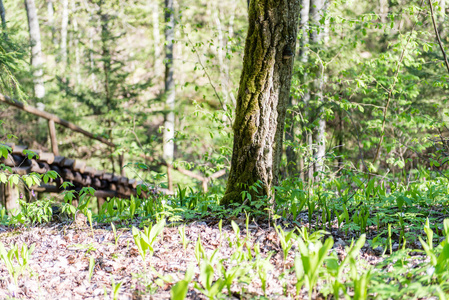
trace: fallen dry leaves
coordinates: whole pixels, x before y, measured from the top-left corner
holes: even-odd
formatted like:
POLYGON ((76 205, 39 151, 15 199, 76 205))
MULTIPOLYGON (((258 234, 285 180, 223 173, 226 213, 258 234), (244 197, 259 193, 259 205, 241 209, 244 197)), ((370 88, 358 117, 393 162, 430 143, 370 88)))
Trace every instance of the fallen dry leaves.
MULTIPOLYGON (((234 251, 229 246, 228 239, 232 240, 236 237, 230 223, 223 222, 223 238, 221 238, 216 220, 190 223, 184 229, 189 242, 186 252, 184 251, 177 227, 166 225, 159 241, 155 244, 153 257, 147 257, 145 274, 141 258, 133 240, 130 227, 118 229, 117 245, 110 224, 102 224, 94 226, 94 237, 88 226, 76 226, 66 223, 53 223, 17 229, 0 227, 0 240, 8 250, 11 244, 35 244, 36 248, 32 254, 29 266, 30 272, 20 277, 18 286, 11 285, 10 276, 3 262, 0 262, 0 298, 14 297, 25 299, 107 299, 111 297, 111 280, 122 283, 118 299, 169 299, 172 285, 183 278, 186 270, 191 263, 196 266, 194 280, 198 281, 199 269, 197 265, 194 252, 195 244, 199 235, 208 256, 218 247, 220 258, 229 258, 234 251), (89 282, 89 262, 91 256, 96 260, 92 278, 89 282)), ((284 269, 283 257, 276 231, 267 225, 253 222, 249 227, 250 238, 247 243, 252 248, 255 243, 259 243, 262 255, 266 257, 269 251, 275 251, 270 261, 276 267, 269 274, 267 291, 269 295, 278 295, 276 299, 283 299, 284 286, 290 294, 295 295, 295 277, 292 272, 283 280, 280 276, 284 269)), ((256 278, 246 287, 243 295, 237 283, 232 289, 234 294, 228 298, 251 298, 263 295, 260 280, 256 278)), ((334 249, 341 258, 345 256, 344 246, 348 245, 348 235, 344 240, 337 235, 333 237, 335 241, 334 249)), ((379 258, 369 253, 367 244, 362 250, 362 257, 371 264, 378 262, 379 258)), ((206 297, 195 290, 192 283, 187 299, 206 299, 206 297)), ((285 263, 286 268, 293 268, 294 248, 285 263)), ((244 224, 240 224, 241 236, 245 237, 247 233, 244 224)))

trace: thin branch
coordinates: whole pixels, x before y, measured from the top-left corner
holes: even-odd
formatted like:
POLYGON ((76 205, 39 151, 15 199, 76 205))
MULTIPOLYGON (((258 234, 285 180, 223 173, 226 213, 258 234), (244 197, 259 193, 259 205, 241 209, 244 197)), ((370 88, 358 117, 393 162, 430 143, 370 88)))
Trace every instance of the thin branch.
POLYGON ((428 0, 431 12, 431 16, 434 29, 436 37, 438 41, 439 46, 443 55, 445 64, 447 68, 447 69, 449 73, 449 64, 448 59, 443 46, 437 27, 434 15, 432 0, 428 0))
MULTIPOLYGON (((212 81, 212 80, 203 63, 202 62, 201 58, 199 55, 197 50, 195 46, 190 39, 190 38, 186 33, 186 37, 188 41, 188 42, 192 47, 193 48, 193 52, 196 54, 198 61, 198 62, 201 66, 204 72, 208 79, 209 83, 211 86, 219 102, 223 109, 226 109, 226 106, 224 105, 222 100, 217 91, 215 86, 212 81)), ((225 114, 229 120, 232 125, 232 121, 231 117, 227 114, 225 114)))
MULTIPOLYGON (((418 18, 421 16, 422 12, 422 10, 421 10, 413 27, 411 31, 408 39, 406 44, 403 49, 399 60, 397 63, 396 74, 395 74, 393 83, 388 93, 388 97, 383 113, 383 117, 381 131, 381 135, 379 143, 374 157, 372 163, 374 164, 377 160, 379 156, 381 147, 384 139, 385 128, 386 120, 386 116, 393 94, 394 89, 397 82, 400 69, 403 60, 409 43, 412 37, 412 35, 416 26, 418 22, 418 18)), ((421 8, 423 4, 424 0, 422 0, 420 5, 419 7, 421 8)))

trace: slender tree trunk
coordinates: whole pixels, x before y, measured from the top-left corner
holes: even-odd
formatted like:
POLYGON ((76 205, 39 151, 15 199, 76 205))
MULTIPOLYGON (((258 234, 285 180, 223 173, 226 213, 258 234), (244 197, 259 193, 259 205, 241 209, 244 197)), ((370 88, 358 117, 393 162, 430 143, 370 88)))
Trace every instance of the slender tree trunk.
POLYGON ((72 19, 74 39, 75 57, 75 74, 76 82, 75 91, 76 89, 77 91, 81 84, 80 65, 81 67, 80 52, 79 42, 80 38, 80 33, 78 30, 78 22, 75 14, 76 8, 75 0, 72 0, 71 3, 72 19))
POLYGON ((165 89, 166 103, 165 108, 166 112, 165 116, 163 140, 163 155, 164 159, 171 163, 174 157, 174 130, 175 116, 174 112, 175 104, 175 90, 174 73, 173 50, 173 44, 175 29, 174 11, 173 0, 165 0, 165 23, 166 21, 165 34, 166 43, 165 50, 165 89))
POLYGON ((234 125, 234 142, 230 173, 224 198, 221 200, 221 204, 242 203, 242 191, 248 191, 248 187, 256 183, 260 185, 257 192, 251 191, 255 201, 257 196, 272 197, 272 188, 277 182, 282 151, 284 124, 290 90, 293 64, 293 56, 285 54, 294 52, 297 33, 299 6, 299 1, 293 0, 279 1, 261 0, 257 1, 253 0, 250 4, 249 11, 249 26, 245 46, 243 65, 237 101, 236 114, 234 125))
POLYGON ((43 71, 42 66, 43 62, 42 55, 41 42, 37 11, 34 0, 25 0, 25 3, 28 21, 29 29, 31 52, 31 66, 33 70, 34 92, 34 96, 38 99, 42 99, 45 95, 45 90, 43 78, 43 71))
POLYGON ((62 68, 62 73, 63 77, 67 77, 63 75, 67 66, 67 44, 68 22, 69 21, 68 14, 69 16, 68 7, 68 0, 62 0, 62 12, 61 33, 61 37, 60 52, 62 68))
MULTIPOLYGON (((314 100, 316 101, 318 108, 318 114, 319 120, 316 141, 317 146, 316 157, 315 172, 321 172, 324 170, 324 162, 326 142, 325 132, 326 128, 326 121, 323 115, 323 110, 321 107, 323 103, 324 67, 324 66, 319 58, 316 59, 319 61, 315 74, 315 78, 313 85, 314 100)), ((324 28, 321 28, 321 19, 323 18, 325 11, 325 5, 324 0, 311 0, 311 7, 310 11, 312 24, 311 38, 311 42, 314 46, 317 50, 324 39, 324 28)))
MULTIPOLYGON (((309 42, 309 20, 310 0, 301 0, 300 19, 300 32, 299 61, 305 66, 308 62, 308 50, 307 45, 309 42)), ((288 147, 286 152, 288 165, 289 175, 293 176, 300 172, 300 178, 304 181, 304 175, 303 171, 304 165, 304 154, 299 157, 297 152, 296 154, 292 147, 288 147)), ((288 139, 290 139, 293 144, 300 135, 300 128, 295 119, 295 110, 291 116, 291 131, 286 135, 288 139)), ((308 108, 310 97, 309 87, 305 86, 304 93, 302 99, 304 103, 306 119, 308 115, 308 108)), ((310 154, 312 151, 312 143, 311 136, 305 131, 305 140, 310 149, 310 154)), ((303 86, 307 81, 307 74, 304 74, 302 81, 303 86)), ((298 101, 291 96, 292 101, 291 105, 297 105, 298 101)), ((309 179, 313 173, 313 168, 309 168, 309 179)), ((299 139, 298 143, 301 143, 299 139)))
POLYGON ((441 6, 441 11, 438 13, 439 17, 439 25, 440 23, 439 30, 441 35, 444 30, 445 26, 443 26, 444 22, 445 22, 446 14, 446 0, 440 0, 439 3, 440 8, 441 6))
POLYGON ((54 9, 52 0, 47 0, 47 6, 48 24, 49 25, 51 32, 51 37, 53 45, 56 46, 57 44, 55 33, 54 18, 54 9))
POLYGON ((161 41, 159 23, 159 5, 158 1, 152 0, 151 0, 150 5, 152 9, 152 18, 153 32, 154 54, 154 65, 155 73, 156 77, 162 76, 162 72, 161 51, 161 41))
MULTIPOLYGON (((232 2, 232 6, 230 10, 229 27, 229 32, 228 34, 229 38, 226 42, 226 51, 230 51, 231 47, 229 39, 234 38, 233 37, 234 30, 233 25, 234 27, 235 13, 236 6, 235 2, 232 2)), ((232 90, 232 83, 231 79, 229 75, 229 64, 225 64, 225 72, 226 76, 228 79, 228 84, 229 90, 228 90, 231 102, 234 108, 236 105, 236 101, 235 96, 232 90)))
POLYGON ((102 58, 104 78, 104 83, 103 83, 105 95, 106 105, 110 111, 112 109, 112 105, 111 101, 112 96, 110 90, 109 82, 109 78, 111 73, 111 56, 109 47, 108 43, 110 34, 108 26, 109 18, 109 14, 102 12, 102 8, 103 1, 100 2, 100 11, 99 11, 101 23, 101 32, 102 54, 102 58))
POLYGON ((382 23, 386 23, 388 11, 388 0, 379 0, 379 10, 380 18, 382 23))
POLYGON ((92 28, 90 28, 88 33, 89 39, 89 52, 90 70, 91 74, 90 75, 91 84, 93 92, 97 92, 97 82, 95 72, 95 63, 93 55, 94 51, 93 39, 94 29, 92 28))
POLYGON ((20 209, 19 199, 20 197, 18 186, 7 183, 8 184, 4 184, 4 188, 5 206, 10 216, 11 215, 16 215, 20 209), (14 213, 12 210, 16 210, 14 213))
POLYGON ((6 13, 5 8, 3 4, 2 0, 0 0, 0 14, 2 29, 4 35, 6 35, 6 27, 7 29, 6 20, 6 13))
MULTIPOLYGON (((226 111, 227 109, 227 104, 229 96, 229 84, 225 65, 223 58, 223 49, 225 46, 221 22, 220 18, 224 17, 221 12, 219 15, 219 8, 215 6, 214 11, 214 17, 217 28, 218 35, 217 36, 218 41, 217 42, 218 45, 217 50, 217 55, 220 73, 221 88, 222 92, 223 100, 223 110, 226 111)), ((226 121, 226 116, 223 114, 223 121, 226 121)))

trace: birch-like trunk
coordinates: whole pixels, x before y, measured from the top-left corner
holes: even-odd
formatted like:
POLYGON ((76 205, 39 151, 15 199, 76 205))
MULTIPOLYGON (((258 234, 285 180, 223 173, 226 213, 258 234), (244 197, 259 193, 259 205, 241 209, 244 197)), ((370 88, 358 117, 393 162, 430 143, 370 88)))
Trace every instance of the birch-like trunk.
POLYGON ((174 160, 174 130, 175 116, 174 112, 175 104, 175 90, 174 73, 173 50, 173 43, 175 31, 174 9, 173 0, 165 0, 165 37, 166 41, 165 50, 165 97, 166 97, 164 130, 163 135, 163 158, 170 163, 174 160))
POLYGON ((284 53, 294 51, 296 43, 299 7, 299 1, 295 0, 275 1, 262 0, 250 2, 249 11, 249 24, 244 53, 243 66, 238 94, 235 121, 233 126, 234 134, 234 142, 230 173, 225 194, 220 204, 243 203, 242 192, 248 191, 250 186, 256 183, 260 186, 257 192, 251 191, 252 199, 256 200, 258 196, 272 197, 272 187, 278 182, 279 167, 282 151, 284 124, 290 90, 293 64, 293 57, 285 58, 284 53))
POLYGON ((93 92, 97 92, 98 88, 97 87, 97 82, 95 72, 95 62, 93 54, 94 52, 93 38, 94 32, 94 28, 90 28, 88 32, 89 42, 89 52, 90 72, 90 77, 91 85, 93 92))
MULTIPOLYGON (((324 0, 311 0, 310 7, 310 18, 312 23, 311 40, 311 44, 313 44, 316 49, 318 49, 324 38, 325 29, 321 27, 321 19, 323 18, 325 11, 325 5, 324 0)), ((324 117, 322 108, 317 108, 319 109, 318 113, 319 119, 316 140, 317 145, 315 171, 321 173, 324 169, 324 161, 326 145, 326 139, 325 135, 326 127, 326 121, 324 117)), ((324 67, 319 58, 316 58, 318 62, 315 74, 315 79, 312 85, 314 99, 317 104, 317 107, 321 107, 323 103, 324 67)))
POLYGON ((37 11, 34 0, 25 0, 25 3, 28 21, 29 29, 31 52, 31 65, 33 72, 34 92, 34 96, 38 99, 42 99, 45 95, 45 90, 43 78, 43 64, 41 42, 40 32, 37 11))
MULTIPOLYGON (((442 24, 444 23, 446 14, 446 0, 441 0, 439 1, 439 5, 441 9, 441 11, 439 13, 439 23, 442 24)), ((441 26, 442 28, 442 30, 440 30, 440 34, 444 27, 445 26, 441 26)))
POLYGON ((69 16, 68 7, 68 0, 62 0, 62 12, 61 31, 61 35, 60 52, 62 68, 62 74, 65 78, 64 73, 67 66, 67 44, 68 22, 69 21, 68 14, 69 16))
MULTIPOLYGON (((234 28, 235 12, 236 6, 235 2, 232 2, 232 5, 230 13, 231 14, 229 20, 229 32, 228 34, 229 38, 227 41, 226 46, 227 51, 230 51, 231 47, 229 39, 230 39, 233 38, 234 34, 234 28)), ((225 64, 225 72, 228 79, 229 85, 229 90, 228 90, 231 101, 234 108, 236 105, 236 101, 234 93, 232 90, 232 82, 229 75, 229 64, 225 64)))
POLYGON ((150 5, 152 9, 152 18, 153 32, 154 54, 154 65, 155 73, 156 77, 162 76, 162 72, 161 49, 161 41, 159 23, 159 5, 158 1, 152 0, 151 0, 150 5))
POLYGON ((51 0, 47 0, 47 9, 48 25, 50 28, 51 32, 51 36, 52 42, 56 49, 57 43, 55 31, 54 20, 54 10, 53 1, 51 0))
POLYGON ((75 72, 76 84, 75 88, 76 90, 80 87, 81 83, 81 75, 80 68, 81 64, 80 55, 80 46, 79 48, 80 33, 78 30, 78 22, 75 14, 76 8, 75 0, 71 0, 72 21, 73 27, 73 34, 75 53, 75 72))
MULTIPOLYGON (((225 64, 223 58, 223 49, 226 43, 224 41, 222 27, 220 18, 224 17, 221 12, 219 16, 218 10, 220 10, 215 6, 214 13, 214 17, 217 28, 217 34, 218 32, 217 39, 218 39, 217 44, 218 44, 217 51, 217 55, 220 73, 221 88, 223 99, 223 110, 226 111, 227 109, 227 104, 229 96, 229 85, 225 64)), ((227 116, 223 115, 223 120, 225 120, 227 116)))
POLYGON ((379 10, 380 18, 382 23, 386 23, 387 19, 388 11, 388 0, 379 0, 379 10))

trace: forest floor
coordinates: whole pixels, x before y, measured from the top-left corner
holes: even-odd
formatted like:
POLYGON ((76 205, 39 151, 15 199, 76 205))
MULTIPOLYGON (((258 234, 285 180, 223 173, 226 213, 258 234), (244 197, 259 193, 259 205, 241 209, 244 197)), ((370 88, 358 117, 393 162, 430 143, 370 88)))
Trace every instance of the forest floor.
MULTIPOLYGON (((185 252, 177 226, 167 224, 160 238, 154 247, 154 255, 146 260, 146 273, 129 225, 138 226, 138 220, 119 229, 115 237, 110 224, 95 224, 92 232, 90 227, 82 222, 78 225, 70 221, 56 222, 28 227, 13 228, 0 226, 0 241, 4 244, 6 249, 10 249, 12 244, 16 244, 20 247, 24 242, 29 246, 35 244, 29 263, 28 271, 18 278, 18 284, 14 285, 3 260, 0 264, 0 299, 112 299, 113 282, 122 284, 117 299, 169 299, 171 286, 183 278, 187 268, 192 264, 196 266, 193 281, 199 282, 199 270, 195 255, 195 244, 200 236, 205 252, 209 255, 218 248, 219 258, 229 258, 234 250, 228 243, 236 237, 230 221, 223 221, 222 235, 219 230, 218 220, 212 219, 193 222, 185 226, 185 233, 189 243, 185 252), (95 258, 95 267, 90 281, 89 279, 90 257, 95 258)), ((257 223, 254 221, 249 224, 249 238, 247 242, 251 250, 258 241, 262 256, 266 256, 270 251, 274 253, 269 260, 275 268, 268 273, 266 299, 293 299, 296 293, 295 284, 297 280, 293 271, 285 275, 284 270, 293 269, 294 261, 294 245, 285 263, 277 234, 274 228, 266 222, 257 223)), ((225 287, 225 298, 234 299, 251 299, 263 297, 260 279, 255 275, 249 284, 232 284, 232 295, 228 295, 225 287)), ((341 259, 346 256, 345 248, 356 236, 333 229, 331 233, 335 242, 333 248, 341 259)), ((374 251, 366 242, 360 253, 360 257, 367 266, 376 264, 383 259, 380 251, 374 251)), ((190 284, 187 299, 208 299, 190 284)), ((233 219, 240 227, 242 238, 247 236, 245 219, 233 219)), ((307 291, 303 287, 299 299, 307 298, 307 291)), ((315 294, 313 298, 324 299, 320 294, 315 294)), ((121 225, 116 223, 117 229, 121 225)))

